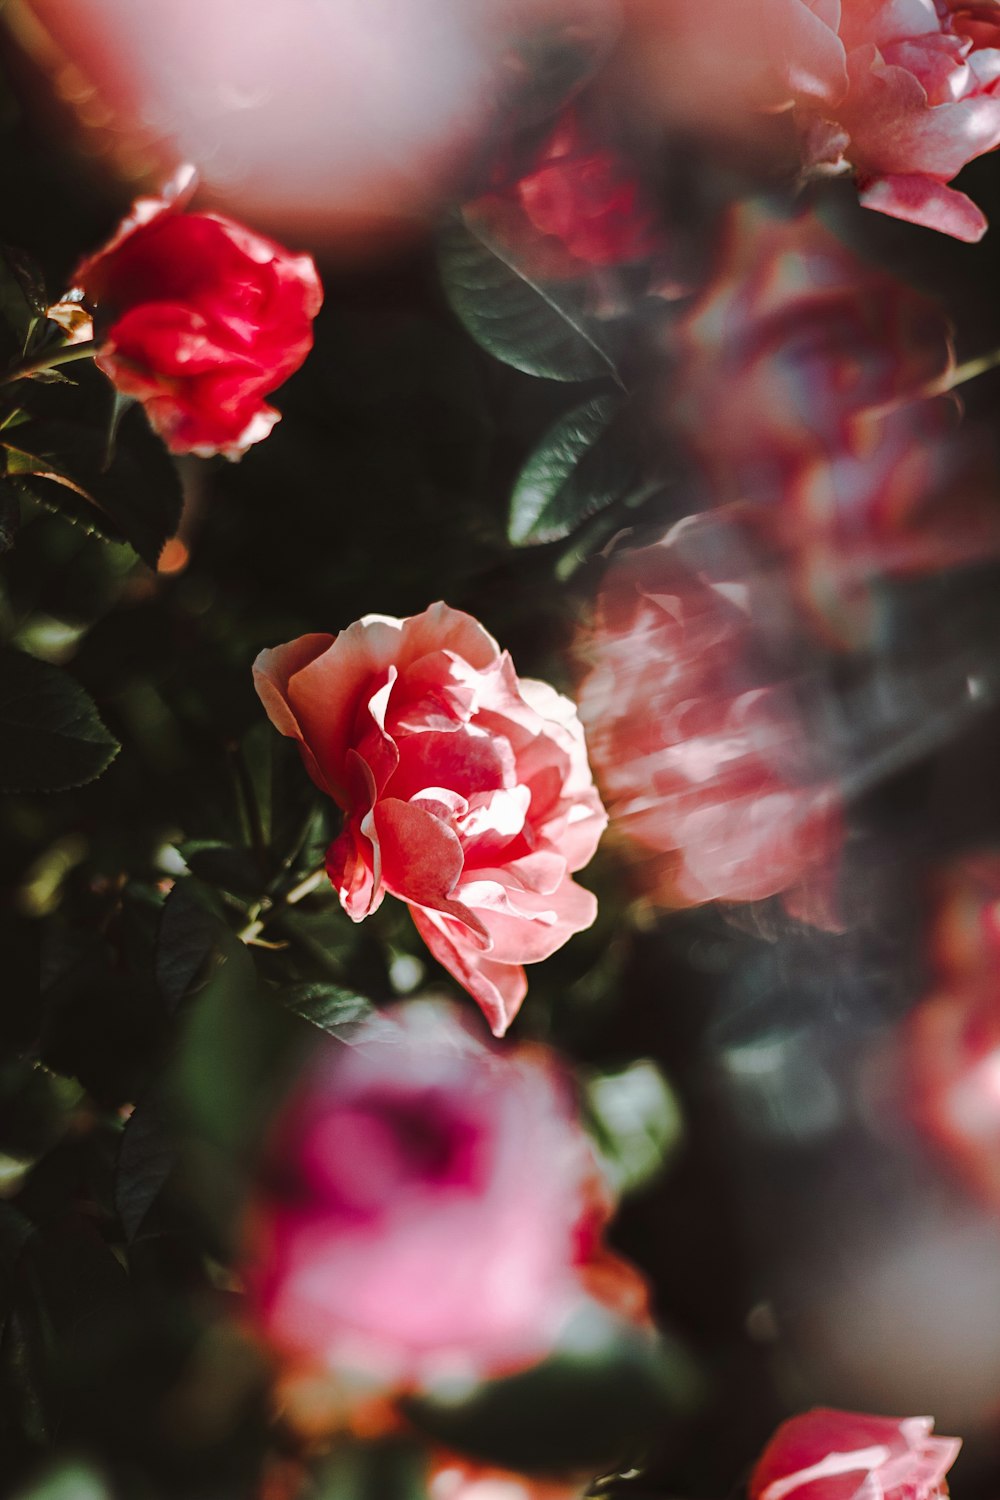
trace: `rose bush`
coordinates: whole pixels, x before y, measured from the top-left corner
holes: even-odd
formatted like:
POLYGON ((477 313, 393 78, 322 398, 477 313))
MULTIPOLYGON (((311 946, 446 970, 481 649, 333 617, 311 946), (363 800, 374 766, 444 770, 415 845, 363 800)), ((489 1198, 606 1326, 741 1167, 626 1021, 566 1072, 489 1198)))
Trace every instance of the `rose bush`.
POLYGON ((647 883, 653 897, 680 908, 713 900, 746 902, 781 894, 790 912, 821 925, 834 925, 828 874, 839 843, 840 815, 835 786, 812 765, 807 733, 789 685, 762 667, 754 621, 771 586, 763 577, 756 589, 745 560, 716 571, 713 554, 726 545, 723 525, 705 520, 682 522, 657 544, 616 557, 603 584, 593 627, 581 637, 580 652, 591 667, 580 688, 579 705, 613 828, 655 854, 647 883))
POLYGON ((139 199, 107 245, 78 265, 73 280, 96 310, 100 347, 96 362, 123 394, 141 400, 153 427, 173 452, 236 457, 268 434, 280 415, 262 400, 300 366, 313 345, 312 323, 322 303, 322 286, 310 256, 293 254, 236 222, 218 215, 182 211, 180 195, 139 199))
POLYGON ((398 1006, 354 1035, 350 1046, 328 1044, 313 1055, 274 1128, 261 1186, 247 1220, 245 1266, 251 1305, 266 1337, 291 1358, 386 1389, 423 1384, 444 1375, 500 1375, 545 1357, 569 1314, 585 1296, 583 1272, 596 1253, 609 1206, 591 1149, 575 1117, 569 1085, 553 1054, 532 1045, 498 1051, 475 1038, 452 1006, 417 1001, 398 1006))
POLYGON ((961 1440, 933 1435, 933 1419, 924 1417, 897 1419, 818 1407, 781 1424, 759 1459, 747 1487, 749 1500, 782 1500, 793 1494, 797 1500, 939 1500, 948 1493, 945 1477, 961 1448, 961 1440))
POLYGON ((408 620, 370 614, 336 636, 313 634, 260 654, 254 668, 257 690, 275 727, 297 741, 311 778, 345 811, 345 828, 327 852, 327 870, 348 915, 358 922, 378 907, 387 891, 407 902, 420 934, 435 956, 478 1001, 496 1035, 504 1034, 528 987, 522 964, 544 959, 595 918, 596 900, 570 877, 590 860, 607 820, 589 771, 582 728, 572 704, 544 683, 517 677, 509 657, 474 619, 439 602, 408 620))

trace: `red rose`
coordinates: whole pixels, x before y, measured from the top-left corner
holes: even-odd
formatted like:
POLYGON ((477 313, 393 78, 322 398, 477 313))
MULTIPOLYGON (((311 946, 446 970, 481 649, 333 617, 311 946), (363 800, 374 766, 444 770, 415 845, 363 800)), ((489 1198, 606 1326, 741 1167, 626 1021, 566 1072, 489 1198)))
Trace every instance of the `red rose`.
POLYGON ((738 538, 712 517, 681 522, 658 544, 616 557, 604 583, 593 628, 582 640, 581 650, 592 666, 579 691, 580 710, 613 828, 659 856, 651 865, 651 895, 677 908, 714 900, 746 902, 781 894, 790 912, 821 925, 834 925, 829 898, 829 872, 840 837, 839 803, 833 783, 812 764, 806 732, 789 683, 762 668, 754 621, 775 618, 774 582, 753 577, 745 556, 726 556, 738 538))
POLYGON ((615 151, 587 141, 572 111, 565 113, 545 146, 534 169, 515 184, 515 196, 531 224, 542 234, 557 238, 571 257, 594 266, 617 265, 644 258, 655 251, 658 242, 653 215, 642 202, 639 186, 628 165, 615 151))
POLYGON ((544 683, 518 678, 509 657, 474 619, 439 602, 411 619, 369 615, 337 636, 309 635, 259 655, 254 670, 258 692, 276 728, 298 741, 308 773, 345 811, 345 827, 328 851, 327 868, 347 913, 358 922, 379 906, 386 890, 407 902, 418 929, 433 954, 479 1002, 496 1035, 505 1032, 527 991, 523 964, 544 959, 595 918, 596 900, 570 877, 590 860, 607 821, 588 768, 582 728, 571 703, 544 683))
POLYGON ((283 1352, 331 1375, 360 1376, 389 1391, 449 1374, 473 1377, 504 1374, 548 1355, 568 1317, 587 1301, 586 1270, 610 1211, 589 1143, 575 1114, 569 1082, 553 1053, 530 1045, 499 1051, 478 1041, 452 1006, 412 1000, 371 1021, 345 1044, 326 1044, 312 1056, 273 1132, 264 1172, 245 1227, 245 1266, 251 1305, 266 1336, 283 1352))
POLYGON ((748 1485, 748 1500, 910 1500, 937 1500, 948 1493, 945 1477, 961 1447, 960 1439, 933 1436, 933 1418, 925 1417, 896 1419, 818 1407, 781 1424, 758 1461, 748 1485))
POLYGON ((74 280, 97 310, 102 343, 96 362, 122 393, 142 400, 152 425, 173 452, 236 457, 266 436, 281 415, 262 400, 302 364, 313 343, 312 323, 322 303, 322 287, 310 256, 293 254, 230 219, 211 214, 183 212, 176 198, 139 199, 108 245, 77 267, 74 280))

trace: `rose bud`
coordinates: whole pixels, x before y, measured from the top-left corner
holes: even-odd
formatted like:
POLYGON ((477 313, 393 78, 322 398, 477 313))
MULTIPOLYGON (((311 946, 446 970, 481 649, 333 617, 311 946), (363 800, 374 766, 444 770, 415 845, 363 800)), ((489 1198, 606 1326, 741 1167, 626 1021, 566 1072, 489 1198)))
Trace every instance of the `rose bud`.
POLYGON ((314 1053, 275 1124, 245 1232, 245 1275, 251 1307, 264 1336, 291 1364, 325 1373, 362 1398, 431 1384, 448 1376, 474 1379, 504 1375, 549 1355, 566 1321, 587 1300, 586 1265, 597 1254, 609 1207, 589 1143, 578 1122, 567 1078, 552 1053, 533 1045, 498 1050, 475 1037, 453 1006, 416 1000, 366 1022, 346 1044, 329 1042, 314 1053))
POLYGON ((801 112, 806 164, 824 170, 841 166, 852 169, 860 187, 860 201, 869 208, 975 243, 987 230, 987 218, 968 196, 946 185, 968 162, 1000 145, 1000 23, 994 14, 985 23, 977 14, 970 26, 961 8, 920 0, 873 4, 868 0, 842 0, 838 33, 845 49, 849 88, 835 107, 801 112))
POLYGON ((579 692, 580 711, 614 831, 655 856, 640 870, 648 896, 672 908, 711 901, 750 902, 780 894, 790 913, 823 926, 837 925, 830 903, 829 875, 840 840, 840 804, 832 780, 814 764, 809 737, 789 681, 764 666, 755 623, 773 614, 775 590, 771 575, 756 576, 747 554, 727 558, 717 573, 713 556, 740 539, 713 517, 682 522, 653 546, 621 554, 612 561, 599 598, 592 628, 580 637, 580 654, 590 667, 579 692))
POLYGON ((266 437, 281 415, 262 400, 301 365, 313 344, 312 323, 322 303, 322 287, 310 256, 293 254, 234 221, 215 214, 186 212, 180 207, 184 188, 180 180, 162 199, 140 198, 107 245, 79 265, 73 278, 97 313, 100 348, 95 361, 122 394, 141 400, 151 424, 173 452, 238 458, 253 444, 266 437))
POLYGON ((890 1418, 818 1407, 781 1424, 757 1462, 748 1486, 748 1500, 782 1500, 791 1495, 797 1500, 858 1500, 859 1496, 882 1500, 939 1500, 949 1494, 945 1478, 961 1447, 961 1439, 934 1436, 932 1417, 890 1418))
POLYGON ((589 770, 582 728, 572 704, 544 683, 517 677, 509 657, 474 619, 439 602, 408 620, 370 614, 337 635, 313 634, 260 654, 253 668, 257 690, 276 729, 296 740, 311 778, 344 810, 344 828, 327 853, 327 870, 348 915, 358 922, 377 908, 387 891, 407 902, 418 930, 436 959, 475 997, 497 1036, 511 1024, 527 989, 523 964, 542 960, 594 921, 597 900, 570 877, 590 860, 607 820, 589 770))

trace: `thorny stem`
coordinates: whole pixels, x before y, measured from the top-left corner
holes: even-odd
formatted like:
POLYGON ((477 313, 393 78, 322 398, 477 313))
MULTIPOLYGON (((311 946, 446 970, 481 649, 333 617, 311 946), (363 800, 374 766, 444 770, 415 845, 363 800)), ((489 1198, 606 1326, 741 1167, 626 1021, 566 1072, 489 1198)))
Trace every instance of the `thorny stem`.
POLYGON ((9 384, 31 375, 43 372, 54 367, 81 359, 93 357, 99 346, 96 340, 90 340, 85 342, 48 351, 0 376, 0 384, 9 384))
POLYGON ((237 934, 240 940, 248 944, 256 942, 268 921, 280 914, 281 907, 295 905, 320 886, 326 877, 325 867, 312 872, 288 891, 275 904, 268 901, 257 908, 258 914, 237 934))

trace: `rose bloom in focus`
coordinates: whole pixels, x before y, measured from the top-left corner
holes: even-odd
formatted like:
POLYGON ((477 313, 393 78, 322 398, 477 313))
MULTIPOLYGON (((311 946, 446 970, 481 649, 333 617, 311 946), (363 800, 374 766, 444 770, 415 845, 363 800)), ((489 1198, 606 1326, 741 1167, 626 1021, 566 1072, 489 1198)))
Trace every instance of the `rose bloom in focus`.
POLYGON ((958 1172, 975 1195, 994 1212, 1000 1207, 1000 914, 1000 853, 972 855, 954 865, 941 879, 930 937, 930 957, 938 979, 933 989, 908 1016, 903 1026, 903 1053, 908 1111, 923 1135, 958 1172))
POLYGON ((891 1418, 819 1407, 782 1423, 757 1462, 748 1485, 748 1500, 782 1500, 793 1495, 799 1500, 940 1500, 949 1493, 945 1478, 960 1450, 962 1440, 933 1435, 933 1419, 927 1417, 891 1418))
POLYGON ((301 366, 313 344, 313 321, 322 304, 322 286, 310 256, 295 255, 232 220, 217 215, 183 211, 179 194, 158 199, 140 198, 108 244, 78 266, 73 278, 95 310, 100 345, 96 363, 123 395, 141 400, 153 427, 173 452, 237 458, 268 434, 281 415, 262 399, 301 366))
POLYGON ((348 1044, 329 1043, 313 1054, 275 1126, 246 1226, 245 1273, 251 1307, 263 1334, 283 1355, 367 1388, 398 1392, 450 1376, 474 1379, 500 1375, 531 1365, 549 1354, 567 1318, 584 1301, 587 1262, 604 1254, 598 1240, 610 1206, 590 1146, 575 1116, 569 1084, 553 1054, 531 1045, 497 1051, 472 1035, 453 1006, 419 1000, 401 1005, 361 1027, 348 1044))
POLYGON ((969 197, 947 185, 966 163, 1000 145, 1000 23, 992 6, 949 4, 947 0, 843 0, 829 12, 840 11, 838 30, 845 52, 849 87, 834 108, 803 111, 800 118, 806 166, 823 169, 850 167, 859 183, 861 203, 870 208, 974 243, 986 232, 987 219, 969 197))
POLYGON ((474 618, 439 603, 408 619, 369 615, 337 635, 312 634, 260 654, 253 670, 258 692, 275 727, 296 740, 311 778, 343 808, 346 825, 327 853, 327 870, 348 915, 358 922, 377 908, 387 891, 407 902, 418 930, 434 956, 478 1001, 496 1035, 504 1034, 528 988, 523 964, 542 960, 594 921, 597 900, 571 878, 592 856, 607 820, 588 767, 583 731, 572 703, 543 682, 518 678, 509 657, 474 618))
POLYGON ((580 688, 579 705, 613 829, 658 856, 646 866, 649 895, 671 907, 685 907, 709 901, 748 902, 779 895, 792 916, 835 928, 830 876, 841 838, 839 800, 832 782, 812 765, 810 746, 791 686, 760 666, 756 622, 772 614, 774 589, 768 578, 755 580, 746 555, 726 557, 729 523, 706 517, 680 522, 657 544, 614 557, 602 588, 592 628, 580 638, 580 654, 591 667, 580 688))

